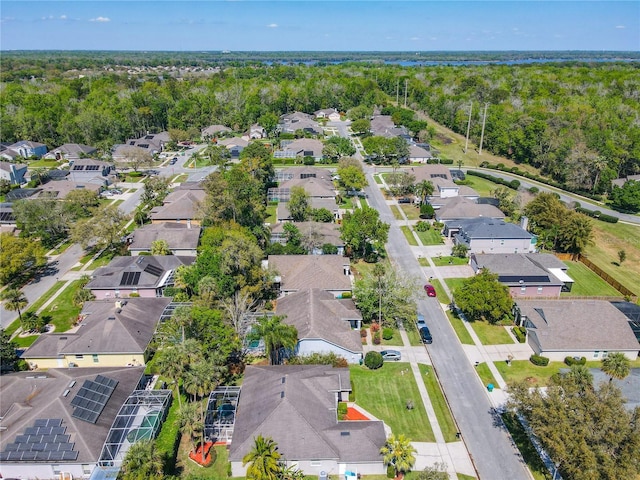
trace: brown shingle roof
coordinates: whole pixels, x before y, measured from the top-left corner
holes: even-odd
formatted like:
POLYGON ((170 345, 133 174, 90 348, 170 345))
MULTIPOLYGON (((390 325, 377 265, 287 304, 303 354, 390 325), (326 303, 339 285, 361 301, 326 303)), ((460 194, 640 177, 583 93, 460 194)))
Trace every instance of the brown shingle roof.
POLYGON ((269 266, 278 272, 281 278, 282 290, 293 291, 315 288, 326 290, 338 290, 350 291, 352 287, 349 276, 344 274, 344 267, 349 265, 349 259, 339 255, 270 255, 268 259, 269 266))

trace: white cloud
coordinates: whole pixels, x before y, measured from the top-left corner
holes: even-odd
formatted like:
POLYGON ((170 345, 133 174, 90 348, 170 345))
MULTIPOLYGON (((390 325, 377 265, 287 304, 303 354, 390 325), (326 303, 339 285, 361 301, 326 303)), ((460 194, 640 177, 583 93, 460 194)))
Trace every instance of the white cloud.
POLYGON ((272 23, 267 25, 268 28, 278 28, 279 25, 275 23, 272 23))
POLYGON ((624 25, 618 25, 614 27, 617 29, 624 29, 627 27, 624 25))
POLYGON ((415 41, 421 40, 420 39, 420 37, 414 36, 415 37, 411 37, 410 40, 415 41))
POLYGON ((66 20, 67 19, 67 15, 64 15, 64 14, 60 16, 61 21, 62 20, 66 20))
POLYGON ((100 17, 93 18, 88 21, 95 22, 110 22, 110 18, 106 17, 98 16, 100 17))

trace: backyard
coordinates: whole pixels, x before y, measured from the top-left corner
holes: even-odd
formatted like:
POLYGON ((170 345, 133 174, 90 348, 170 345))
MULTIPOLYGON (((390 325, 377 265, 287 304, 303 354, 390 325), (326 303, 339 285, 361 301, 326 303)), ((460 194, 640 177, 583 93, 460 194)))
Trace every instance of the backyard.
POLYGON ((617 296, 622 297, 622 294, 611 286, 581 262, 571 261, 564 262, 568 267, 567 274, 575 281, 570 292, 561 293, 562 296, 617 296))
POLYGON ((355 390, 357 404, 389 425, 395 434, 403 434, 412 441, 431 442, 436 441, 430 424, 409 364, 400 362, 396 363, 386 362, 381 369, 370 370, 363 366, 351 366, 350 371, 355 390), (410 399, 413 403, 414 409, 407 409, 407 403, 410 399))

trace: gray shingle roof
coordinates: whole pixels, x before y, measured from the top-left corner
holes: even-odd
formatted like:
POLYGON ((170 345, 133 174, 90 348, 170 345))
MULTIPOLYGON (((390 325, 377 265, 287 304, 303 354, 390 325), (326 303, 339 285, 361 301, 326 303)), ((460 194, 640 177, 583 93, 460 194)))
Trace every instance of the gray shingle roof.
POLYGON ((470 239, 489 239, 493 238, 500 239, 530 239, 534 236, 522 228, 518 225, 510 223, 497 219, 482 217, 477 218, 459 219, 447 221, 447 225, 451 227, 459 227, 462 235, 470 239))
POLYGON ((190 226, 186 224, 170 222, 163 222, 165 223, 149 224, 137 229, 129 236, 131 243, 128 250, 149 250, 153 242, 159 240, 165 240, 168 244, 170 249, 194 249, 198 246, 201 229, 199 226, 190 226))
POLYGON ((512 254, 472 254, 472 260, 477 264, 479 268, 486 268, 491 272, 499 275, 499 279, 502 283, 517 285, 522 278, 524 285, 533 284, 563 285, 563 282, 553 275, 548 269, 555 268, 566 270, 567 266, 555 256, 551 254, 537 253, 526 254, 522 253, 516 253, 512 254), (532 279, 530 282, 527 277, 532 279))
POLYGON ((349 276, 344 274, 344 267, 349 265, 349 259, 340 255, 270 255, 268 259, 269 266, 279 273, 283 290, 292 291, 316 288, 327 290, 339 290, 350 291, 352 287, 349 276))
POLYGON ((362 320, 362 316, 350 299, 338 300, 329 292, 317 289, 311 289, 294 293, 278 300, 276 308, 276 314, 286 316, 284 322, 297 328, 299 339, 321 339, 353 352, 362 352, 362 345, 359 332, 350 328, 349 320, 362 320), (348 302, 352 304, 352 309, 347 306, 348 302))
POLYGON ((200 206, 206 197, 206 193, 202 190, 195 189, 191 190, 177 190, 171 193, 166 197, 162 206, 153 208, 150 215, 153 220, 181 220, 198 219, 202 218, 202 214, 200 206))
POLYGON ((274 438, 282 455, 290 461, 332 459, 348 462, 370 462, 381 461, 379 450, 386 440, 382 421, 337 422, 335 392, 341 390, 349 390, 349 370, 317 365, 313 366, 251 366, 247 367, 240 397, 232 442, 228 458, 232 461, 239 461, 252 448, 255 437, 260 434, 274 438), (341 432, 350 432, 342 436, 341 432))
MULTIPOLYGON (((320 235, 322 244, 329 243, 338 246, 344 246, 344 241, 340 238, 341 234, 338 225, 334 223, 312 222, 298 222, 294 224, 299 230, 302 235, 304 235, 314 231, 320 235)), ((288 222, 281 222, 274 225, 271 229, 272 234, 284 234, 284 225, 288 222)))
POLYGON ((450 226, 455 226, 458 220, 481 217, 496 219, 503 219, 506 215, 498 208, 489 204, 479 204, 463 196, 459 196, 441 199, 435 199, 430 203, 441 205, 436 211, 436 217, 440 220, 445 220, 452 221, 452 224, 447 222, 450 226))
POLYGON ((24 359, 35 358, 55 358, 59 354, 112 354, 123 353, 140 354, 145 352, 152 338, 161 315, 167 305, 171 302, 171 298, 131 298, 120 302, 122 308, 116 308, 115 302, 111 300, 95 301, 86 302, 81 314, 84 318, 79 329, 74 333, 66 333, 42 335, 34 343, 23 355, 24 359))
POLYGON ((517 302, 522 314, 526 316, 536 328, 529 328, 529 335, 533 335, 544 351, 590 351, 597 350, 602 351, 639 350, 640 346, 628 322, 628 318, 609 302, 598 300, 522 300, 517 302))
POLYGON ((336 197, 335 187, 327 174, 326 178, 317 178, 311 177, 302 179, 300 178, 295 178, 282 182, 279 186, 279 188, 290 188, 297 186, 304 188, 310 197, 336 197))

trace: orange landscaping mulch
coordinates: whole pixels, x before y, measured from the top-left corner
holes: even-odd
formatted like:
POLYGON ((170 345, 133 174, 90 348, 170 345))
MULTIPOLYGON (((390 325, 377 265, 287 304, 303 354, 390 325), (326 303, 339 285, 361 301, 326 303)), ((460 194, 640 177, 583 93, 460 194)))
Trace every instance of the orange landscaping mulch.
POLYGON ((194 461, 201 465, 206 465, 211 462, 211 457, 210 450, 213 445, 212 441, 204 444, 204 450, 201 444, 198 446, 195 453, 193 451, 189 453, 189 457, 194 461), (204 451, 204 461, 203 458, 203 449, 204 451))
POLYGON ((345 418, 347 420, 370 420, 369 418, 364 415, 354 408, 349 407, 347 410, 347 414, 345 418))

